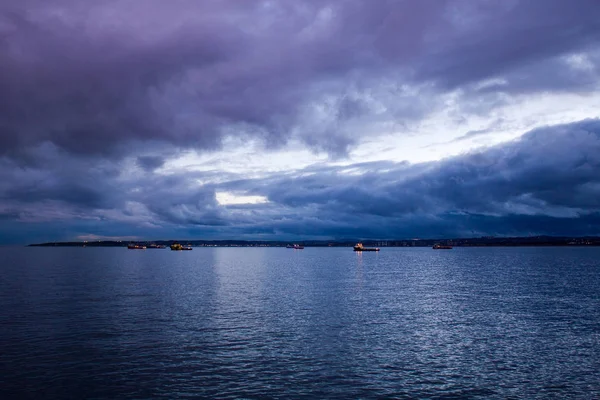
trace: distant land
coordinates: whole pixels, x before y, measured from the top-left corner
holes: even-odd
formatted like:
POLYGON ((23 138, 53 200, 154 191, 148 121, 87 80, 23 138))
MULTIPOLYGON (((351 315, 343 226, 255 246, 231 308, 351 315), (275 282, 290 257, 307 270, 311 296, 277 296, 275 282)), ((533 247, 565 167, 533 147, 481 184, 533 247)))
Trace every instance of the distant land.
POLYGON ((174 243, 179 243, 199 247, 284 247, 289 244, 296 243, 309 247, 353 247, 357 242, 361 242, 366 246, 389 247, 430 247, 437 243, 439 244, 460 247, 516 246, 600 246, 600 237, 565 237, 543 236, 533 236, 529 237, 487 237, 443 239, 409 239, 387 240, 372 240, 348 239, 327 241, 319 240, 288 241, 230 240, 184 240, 124 241, 102 241, 52 242, 27 245, 37 247, 124 247, 132 243, 144 245, 155 244, 168 246, 174 243))

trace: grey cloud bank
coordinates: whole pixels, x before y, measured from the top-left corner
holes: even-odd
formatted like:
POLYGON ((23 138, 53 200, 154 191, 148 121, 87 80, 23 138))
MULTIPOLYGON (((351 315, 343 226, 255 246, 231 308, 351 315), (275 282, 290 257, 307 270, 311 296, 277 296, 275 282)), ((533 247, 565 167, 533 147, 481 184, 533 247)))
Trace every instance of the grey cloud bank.
MULTIPOLYGON (((43 178, 24 170, 13 182, 8 182, 3 201, 5 205, 0 215, 4 220, 21 221, 42 231, 52 232, 53 227, 64 226, 63 235, 88 232, 94 224, 101 226, 100 231, 145 237, 261 238, 322 237, 334 238, 351 237, 389 238, 524 234, 583 235, 600 235, 600 125, 597 119, 573 124, 541 128, 526 134, 518 140, 475 152, 434 162, 416 164, 385 162, 364 163, 341 167, 317 166, 258 179, 245 179, 241 175, 217 184, 196 185, 194 179, 208 177, 206 173, 197 173, 184 181, 175 176, 157 176, 147 170, 142 170, 144 175, 128 180, 101 167, 70 174, 50 169, 43 178), (270 201, 264 204, 220 205, 215 198, 215 192, 237 192, 267 197, 270 201)), ((0 233, 6 242, 12 230, 2 229, 0 233)), ((81 170, 79 166, 70 165, 69 171, 81 170)))
MULTIPOLYGON (((493 114, 499 106, 552 93, 585 96, 597 95, 600 55, 600 2, 590 0, 509 1, 505 2, 360 0, 275 2, 248 0, 216 1, 61 1, 5 0, 0 6, 0 243, 71 239, 81 235, 161 237, 176 235, 210 237, 397 237, 493 234, 598 234, 598 115, 585 115, 589 120, 537 129, 515 141, 434 162, 413 164, 385 161, 341 167, 329 163, 251 178, 250 171, 226 173, 217 169, 166 174, 160 169, 190 148, 205 154, 226 150, 227 138, 263 143, 266 158, 292 141, 341 161, 360 141, 395 132, 399 141, 433 113, 447 113, 459 121, 493 114), (264 204, 220 205, 214 194, 223 191, 264 196, 270 201, 264 204), (447 110, 449 94, 453 111, 447 110)), ((494 130, 493 124, 480 130, 466 129, 465 140, 494 130)), ((546 125, 534 113, 530 125, 546 125)), ((444 137, 444 125, 431 128, 444 137)))

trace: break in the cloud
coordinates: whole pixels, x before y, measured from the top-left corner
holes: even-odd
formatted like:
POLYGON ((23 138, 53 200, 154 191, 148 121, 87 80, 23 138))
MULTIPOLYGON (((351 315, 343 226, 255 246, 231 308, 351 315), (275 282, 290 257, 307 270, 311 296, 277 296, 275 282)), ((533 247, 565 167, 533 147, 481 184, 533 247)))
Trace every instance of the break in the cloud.
POLYGON ((186 237, 400 237, 483 234, 598 233, 596 196, 599 184, 592 173, 600 157, 590 150, 597 148, 598 130, 600 39, 600 4, 594 0, 507 1, 503 2, 442 1, 328 0, 281 2, 250 0, 216 1, 105 1, 101 2, 6 0, 0 6, 0 242, 100 236, 186 237))

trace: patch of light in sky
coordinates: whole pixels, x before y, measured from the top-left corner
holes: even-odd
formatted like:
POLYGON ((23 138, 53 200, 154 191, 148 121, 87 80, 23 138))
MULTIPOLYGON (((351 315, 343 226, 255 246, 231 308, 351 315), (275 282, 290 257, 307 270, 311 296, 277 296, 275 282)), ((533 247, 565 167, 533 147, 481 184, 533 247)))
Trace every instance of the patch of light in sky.
POLYGON ((535 128, 550 125, 570 123, 594 116, 599 116, 600 104, 600 93, 594 93, 587 96, 581 95, 551 94, 538 95, 534 97, 524 97, 492 112, 487 116, 469 116, 466 121, 457 122, 455 114, 447 109, 425 120, 414 131, 408 134, 401 132, 370 140, 353 149, 350 157, 352 162, 385 161, 407 161, 413 163, 434 161, 515 139, 535 128), (468 132, 487 129, 486 133, 461 140, 457 140, 468 132))
POLYGON ((178 158, 167 161, 163 167, 156 172, 164 174, 176 173, 182 170, 191 171, 219 171, 231 173, 242 173, 249 178, 262 176, 267 173, 272 173, 305 168, 316 163, 325 162, 328 158, 326 154, 316 154, 298 143, 290 143, 282 149, 270 151, 266 150, 256 141, 248 141, 242 142, 232 138, 225 139, 223 146, 225 150, 213 153, 200 153, 193 151, 188 152, 178 158))
POLYGON ((503 86, 507 85, 508 82, 505 79, 501 78, 492 78, 483 81, 476 85, 476 89, 478 90, 482 90, 488 88, 503 86))
POLYGON ((594 64, 586 54, 576 53, 578 54, 571 54, 565 57, 564 58, 567 64, 572 68, 577 70, 588 71, 594 71, 594 64))
POLYGON ((266 150, 259 142, 230 137, 224 141, 222 151, 208 153, 188 152, 178 158, 170 160, 156 172, 165 174, 178 173, 185 171, 217 171, 242 175, 246 178, 259 178, 274 173, 298 170, 317 164, 343 166, 361 162, 388 161, 417 163, 438 160, 515 139, 530 130, 541 126, 574 122, 597 114, 600 107, 600 92, 587 95, 548 94, 515 98, 510 104, 495 108, 488 113, 462 115, 455 94, 447 95, 447 107, 406 131, 383 134, 371 139, 367 137, 360 143, 349 149, 349 156, 343 159, 331 160, 323 153, 314 153, 299 142, 291 142, 283 148, 276 150, 266 150), (468 132, 484 130, 483 134, 457 140, 468 132))
POLYGON ((258 204, 267 203, 268 199, 264 196, 246 195, 240 195, 229 192, 216 192, 215 194, 217 202, 221 205, 230 205, 253 204, 258 204))

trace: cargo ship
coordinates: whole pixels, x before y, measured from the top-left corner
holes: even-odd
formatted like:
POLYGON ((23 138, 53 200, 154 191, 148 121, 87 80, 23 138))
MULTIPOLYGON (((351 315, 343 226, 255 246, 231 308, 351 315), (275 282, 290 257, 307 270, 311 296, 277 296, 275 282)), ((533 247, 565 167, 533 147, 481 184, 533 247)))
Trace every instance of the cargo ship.
POLYGON ((126 247, 129 249, 146 249, 146 246, 135 244, 130 244, 126 247))
POLYGON ((368 251, 380 251, 380 249, 378 248, 370 248, 364 247, 362 243, 357 243, 354 247, 354 251, 361 251, 359 252, 368 251))
POLYGON ((190 246, 184 246, 178 243, 177 243, 170 245, 170 249, 174 251, 192 250, 192 247, 190 246))
POLYGON ((166 247, 167 246, 156 244, 151 244, 147 245, 147 248, 150 249, 165 249, 166 247))
POLYGON ((431 248, 436 249, 451 249, 454 247, 447 245, 436 244, 431 248))
POLYGON ((294 249, 304 249, 304 246, 299 244, 296 244, 290 245, 289 244, 285 247, 287 248, 294 249))

